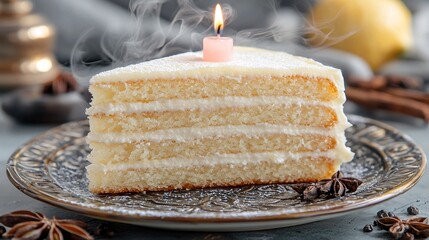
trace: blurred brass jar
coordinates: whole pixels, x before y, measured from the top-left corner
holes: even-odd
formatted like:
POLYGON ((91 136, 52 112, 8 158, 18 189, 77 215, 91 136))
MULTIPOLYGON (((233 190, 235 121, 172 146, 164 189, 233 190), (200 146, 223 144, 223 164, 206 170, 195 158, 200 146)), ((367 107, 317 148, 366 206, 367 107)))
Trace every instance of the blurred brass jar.
POLYGON ((53 80, 58 73, 58 67, 55 59, 52 53, 55 32, 53 27, 47 23, 45 19, 38 15, 30 13, 32 8, 31 2, 26 0, 0 0, 0 89, 9 89, 31 85, 42 84, 53 80))

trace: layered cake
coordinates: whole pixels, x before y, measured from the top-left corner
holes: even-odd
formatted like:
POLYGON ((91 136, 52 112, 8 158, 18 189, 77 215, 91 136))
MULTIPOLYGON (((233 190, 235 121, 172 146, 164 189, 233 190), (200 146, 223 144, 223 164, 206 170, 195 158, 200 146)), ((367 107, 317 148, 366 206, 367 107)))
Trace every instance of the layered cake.
POLYGON ((91 106, 88 110, 90 129, 87 139, 92 151, 88 158, 91 163, 87 168, 90 190, 95 193, 113 193, 185 189, 253 184, 308 182, 329 178, 338 170, 341 163, 352 160, 353 154, 346 146, 345 129, 350 126, 343 112, 343 104, 345 100, 343 79, 340 71, 312 60, 283 53, 251 48, 235 47, 233 59, 227 62, 203 62, 201 52, 191 52, 107 71, 94 76, 90 82, 90 91, 93 95, 91 106))

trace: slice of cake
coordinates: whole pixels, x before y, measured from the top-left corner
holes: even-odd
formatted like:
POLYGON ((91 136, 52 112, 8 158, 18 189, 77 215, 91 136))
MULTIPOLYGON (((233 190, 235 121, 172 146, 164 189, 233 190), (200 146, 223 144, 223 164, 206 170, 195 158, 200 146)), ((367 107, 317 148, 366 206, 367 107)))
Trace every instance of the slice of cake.
POLYGON ((95 193, 112 193, 201 188, 206 187, 277 183, 310 182, 328 178, 339 169, 341 163, 352 159, 353 155, 345 145, 344 131, 349 125, 343 111, 343 104, 345 100, 343 79, 340 71, 305 58, 297 57, 281 52, 273 52, 259 49, 235 47, 233 61, 219 63, 203 62, 201 52, 187 53, 107 71, 92 77, 89 90, 93 95, 92 105, 87 111, 90 123, 90 131, 87 140, 92 150, 88 160, 92 163, 88 167, 89 189, 95 193))

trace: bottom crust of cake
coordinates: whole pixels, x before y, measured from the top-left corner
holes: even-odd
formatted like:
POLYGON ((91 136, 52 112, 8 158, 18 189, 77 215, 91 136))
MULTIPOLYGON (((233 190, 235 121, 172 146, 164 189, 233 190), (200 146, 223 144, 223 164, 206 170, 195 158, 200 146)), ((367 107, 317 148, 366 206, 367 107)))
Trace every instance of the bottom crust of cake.
POLYGON ((280 162, 272 161, 264 161, 255 163, 204 165, 176 168, 149 168, 117 169, 107 170, 98 164, 93 164, 88 167, 89 188, 91 192, 98 194, 109 194, 131 192, 158 191, 167 191, 177 189, 189 189, 213 187, 227 187, 257 184, 292 183, 301 182, 312 182, 319 181, 323 179, 328 179, 340 168, 340 162, 324 157, 307 157, 298 159, 285 159, 280 162))

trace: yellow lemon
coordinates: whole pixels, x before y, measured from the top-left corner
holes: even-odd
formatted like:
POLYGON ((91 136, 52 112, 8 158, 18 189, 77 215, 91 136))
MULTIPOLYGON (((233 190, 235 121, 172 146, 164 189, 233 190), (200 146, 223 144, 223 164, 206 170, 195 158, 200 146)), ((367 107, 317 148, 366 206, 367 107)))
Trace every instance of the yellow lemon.
POLYGON ((310 36, 309 41, 312 45, 319 46, 329 46, 355 54, 366 60, 371 67, 375 70, 379 69, 383 64, 393 59, 412 46, 412 20, 410 11, 407 8, 400 0, 320 0, 313 8, 308 17, 308 21, 310 25, 310 36))

